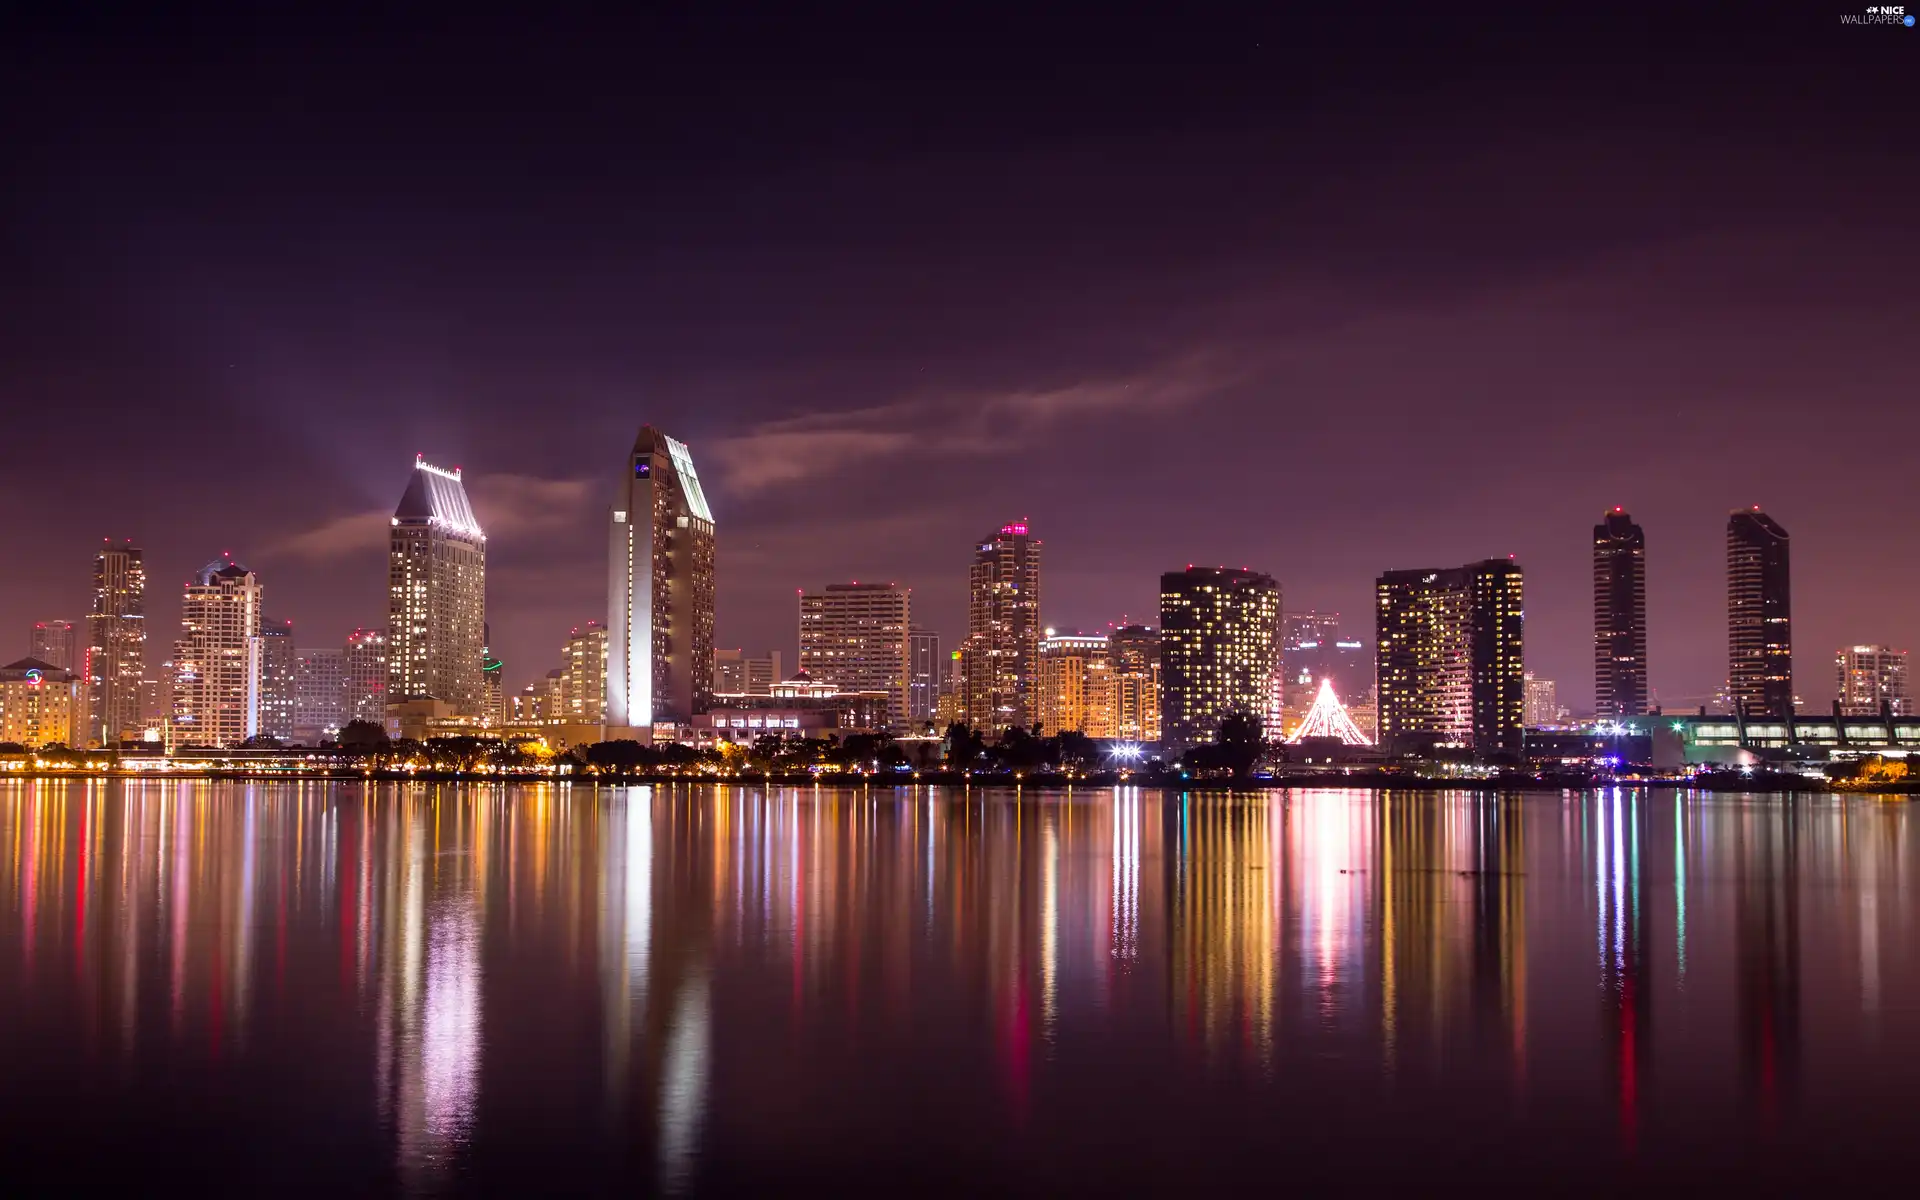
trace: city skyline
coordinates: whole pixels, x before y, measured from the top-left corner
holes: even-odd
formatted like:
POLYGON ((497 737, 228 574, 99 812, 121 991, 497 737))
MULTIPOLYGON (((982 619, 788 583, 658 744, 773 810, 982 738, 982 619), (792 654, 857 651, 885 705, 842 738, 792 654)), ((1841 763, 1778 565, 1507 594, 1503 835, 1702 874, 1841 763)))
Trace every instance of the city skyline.
MULTIPOLYGON (((1796 533, 1796 640, 1822 663, 1839 646, 1920 642, 1920 560, 1901 552, 1911 473, 1856 471, 1843 438, 1785 439, 1810 413, 1905 444, 1920 428, 1898 332, 1913 323, 1915 250, 1883 198, 1909 192, 1916 168, 1892 129, 1867 120, 1905 83, 1905 45, 1852 30, 1819 47, 1759 15, 1691 42, 1677 14, 1658 51, 1669 68, 1622 80, 1596 64, 1500 60, 1438 13, 1303 30, 1260 17, 1224 36, 1141 40, 1164 67, 1145 88, 1124 44, 1083 44, 1071 71, 1015 69, 989 106, 969 83, 982 44, 939 40, 903 79, 800 32, 774 50, 695 30, 685 60, 641 77, 591 53, 553 92, 508 103, 478 85, 506 50, 450 35, 448 67, 360 44, 289 50, 247 28, 205 33, 173 66, 56 39, 11 41, 36 67, 2 75, 26 167, 8 223, 23 260, 4 296, 8 394, 91 446, 70 501, 0 530, 0 556, 36 567, 0 591, 0 630, 86 615, 85 584, 66 566, 103 536, 141 544, 154 567, 153 629, 178 625, 176 583, 219 547, 267 573, 301 636, 329 646, 384 612, 379 567, 396 461, 462 463, 489 546, 490 612, 514 692, 545 670, 557 632, 603 616, 605 452, 650 420, 692 446, 725 540, 719 642, 792 651, 786 597, 820 579, 891 578, 915 588, 920 623, 957 646, 967 604, 950 549, 1014 513, 1030 514, 1052 541, 1046 621, 1070 629, 1153 611, 1158 573, 1185 562, 1261 565, 1299 607, 1361 614, 1380 570, 1509 552, 1528 565, 1530 661, 1575 708, 1591 708, 1591 563, 1571 532, 1623 504, 1656 543, 1648 596, 1650 692, 1669 709, 1710 700, 1725 675, 1720 513, 1758 502, 1796 533), (714 89, 708 68, 737 52, 775 69, 853 81, 851 88, 714 89), (289 80, 339 127, 244 104, 257 72, 289 80), (1151 426, 1160 489, 1113 467, 1151 426), (659 121, 675 127, 641 157, 596 152, 659 121), (1357 85, 1354 105, 1306 104, 1302 94, 1357 85), (593 80, 620 82, 607 109, 573 95, 593 80), (599 161, 604 178, 551 169, 555 158, 599 161), (1508 183, 1490 193, 1474 167, 1491 161, 1508 183), (1436 45, 1449 47, 1443 74, 1417 65, 1436 45), (452 101, 422 113, 416 88, 452 101), (1497 103, 1519 86, 1538 104, 1497 103)), ((1589 13, 1580 46, 1645 40, 1589 13)), ((26 473, 0 478, 10 504, 38 509, 26 473)), ((1829 670, 1799 680, 1810 704, 1830 699, 1829 670)))

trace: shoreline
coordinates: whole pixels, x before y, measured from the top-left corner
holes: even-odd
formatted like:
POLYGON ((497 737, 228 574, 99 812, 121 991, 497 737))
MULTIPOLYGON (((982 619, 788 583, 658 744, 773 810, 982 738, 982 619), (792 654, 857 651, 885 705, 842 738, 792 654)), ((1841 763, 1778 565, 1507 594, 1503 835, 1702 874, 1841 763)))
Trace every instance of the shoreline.
POLYGON ((1625 788, 1662 788, 1720 794, 1796 794, 1855 795, 1903 798, 1920 795, 1920 784, 1905 783, 1868 789, 1845 787, 1800 775, 1738 775, 1729 772, 1678 779, 1514 776, 1479 778, 1378 774, 1321 774, 1245 780, 1215 779, 1124 778, 1116 774, 1094 775, 970 776, 942 772, 917 775, 682 775, 657 773, 552 775, 506 775, 450 771, 232 771, 178 772, 25 770, 6 772, 0 779, 93 781, 350 783, 567 784, 581 786, 695 786, 888 789, 930 787, 955 789, 1040 790, 1128 787, 1165 792, 1209 792, 1236 793, 1314 789, 1557 793, 1625 788))

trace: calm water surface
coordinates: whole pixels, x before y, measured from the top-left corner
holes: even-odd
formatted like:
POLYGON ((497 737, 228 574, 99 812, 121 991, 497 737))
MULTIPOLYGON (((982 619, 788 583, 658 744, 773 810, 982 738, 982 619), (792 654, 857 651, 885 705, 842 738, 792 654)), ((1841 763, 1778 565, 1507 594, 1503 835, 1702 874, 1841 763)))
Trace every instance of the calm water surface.
POLYGON ((1731 1186, 1750 1192, 1829 1190, 1920 1166, 1920 835, 1908 804, 1829 797, 1711 797, 1643 790, 1559 795, 1305 791, 1236 797, 1114 792, 60 783, 0 782, 0 1177, 11 1194, 70 1194, 119 1180, 217 1193, 735 1193, 801 1186, 816 1192, 1187 1192, 1211 1186, 1368 1191, 1467 1184, 1502 1193, 1731 1186))

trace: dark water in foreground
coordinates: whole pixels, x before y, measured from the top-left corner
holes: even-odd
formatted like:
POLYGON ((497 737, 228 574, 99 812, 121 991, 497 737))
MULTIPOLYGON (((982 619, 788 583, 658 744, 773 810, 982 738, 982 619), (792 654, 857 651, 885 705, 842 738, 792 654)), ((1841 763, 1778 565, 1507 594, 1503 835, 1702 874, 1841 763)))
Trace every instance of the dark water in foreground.
POLYGON ((1527 1193, 1714 1187, 1797 1193, 1868 1182, 1905 1188, 1920 1157, 1920 836, 1911 805, 1845 797, 1709 797, 1645 791, 1519 796, 1311 791, 1241 797, 989 792, 0 782, 0 1186, 12 1195, 191 1186, 201 1193, 664 1192, 1189 1192, 1211 1187, 1375 1191, 1465 1187, 1527 1193))

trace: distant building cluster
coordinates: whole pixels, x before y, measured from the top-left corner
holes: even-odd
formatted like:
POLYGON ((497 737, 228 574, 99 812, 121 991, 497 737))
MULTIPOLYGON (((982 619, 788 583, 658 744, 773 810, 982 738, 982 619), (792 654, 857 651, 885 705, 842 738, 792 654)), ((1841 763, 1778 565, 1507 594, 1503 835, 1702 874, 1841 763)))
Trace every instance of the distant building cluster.
MULTIPOLYGON (((93 560, 91 608, 83 620, 35 621, 24 657, 0 669, 0 743, 86 747, 163 744, 168 751, 259 745, 325 746, 347 735, 422 738, 468 733, 538 738, 556 747, 616 739, 744 744, 766 737, 839 737, 858 732, 934 740, 961 724, 994 739, 1015 728, 1038 736, 1074 735, 1171 757, 1220 740, 1229 720, 1272 741, 1374 746, 1378 755, 1516 757, 1534 734, 1629 728, 1660 709, 1649 679, 1646 535, 1621 506, 1593 525, 1593 720, 1574 722, 1555 682, 1527 669, 1524 571, 1512 558, 1382 572, 1375 581, 1371 647, 1334 612, 1286 609, 1279 580, 1251 567, 1191 566, 1160 576, 1158 625, 1121 620, 1090 632, 1046 627, 1042 542, 1029 520, 1006 521, 967 551, 967 626, 946 636, 923 625, 911 588, 889 581, 834 582, 797 589, 794 670, 777 647, 756 653, 715 644, 718 551, 714 516, 687 444, 644 425, 622 463, 607 513, 607 606, 558 638, 555 665, 509 695, 487 617, 487 542, 460 473, 416 458, 389 523, 385 622, 353 630, 337 645, 314 644, 270 612, 263 578, 227 554, 205 564, 182 585, 180 626, 164 662, 149 664, 144 551, 129 540, 104 542, 93 560)), ((1698 745, 1849 738, 1912 715, 1906 650, 1866 642, 1836 651, 1834 719, 1825 726, 1796 715, 1788 532, 1754 507, 1731 512, 1726 527, 1727 672, 1717 718, 1688 714, 1685 735, 1698 745)))

